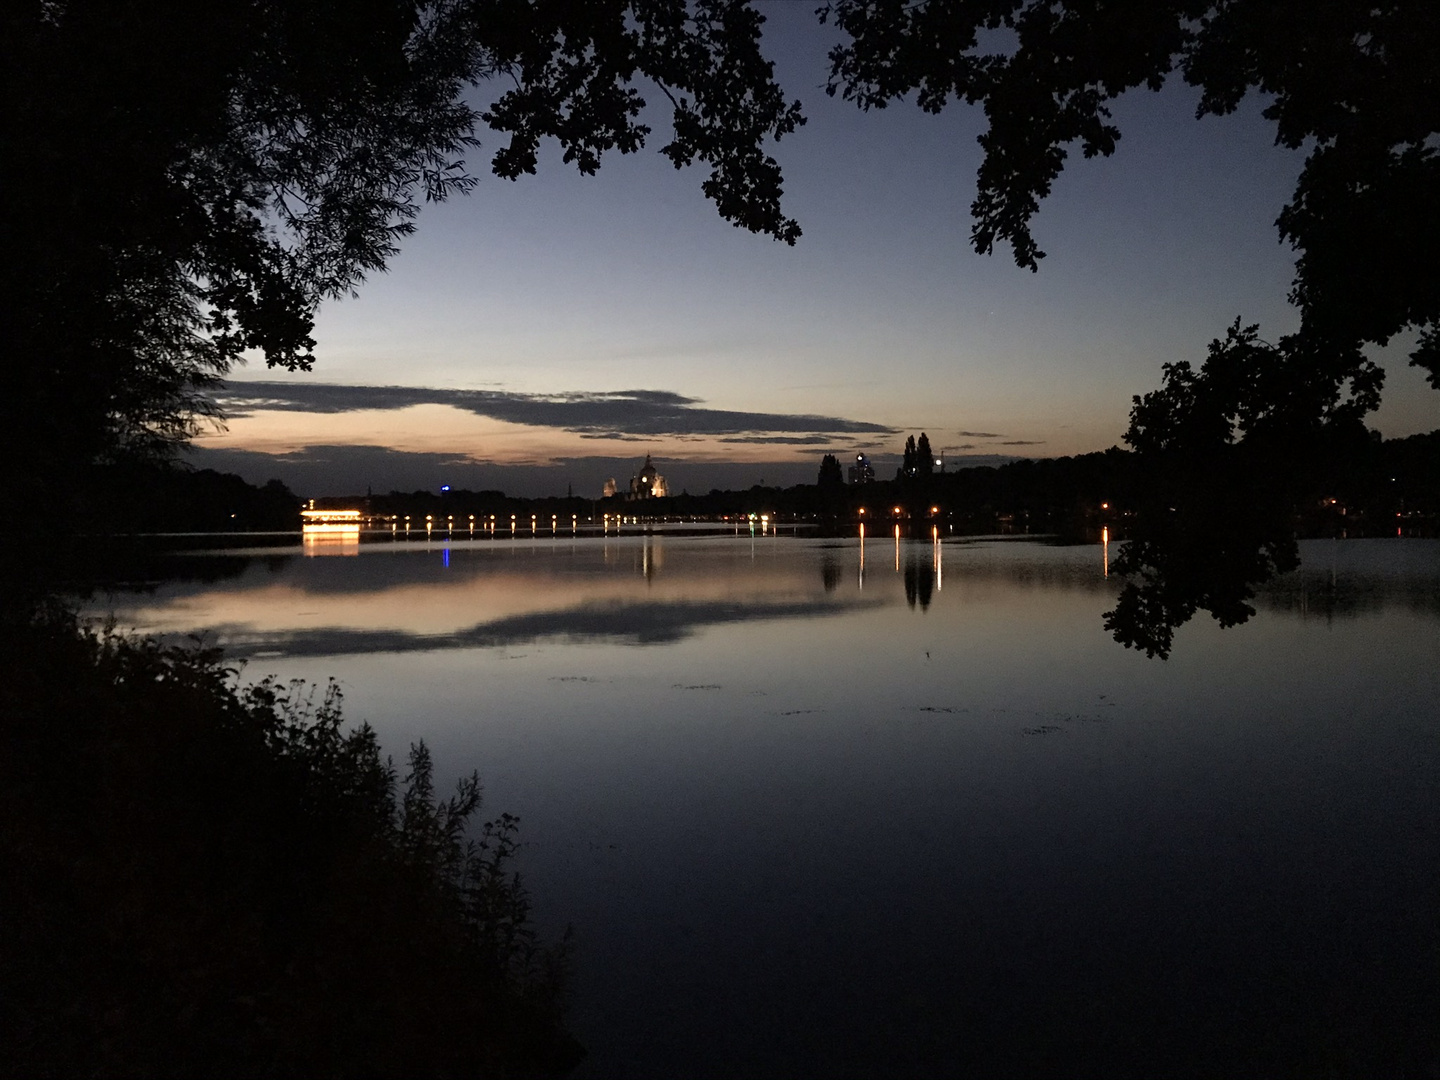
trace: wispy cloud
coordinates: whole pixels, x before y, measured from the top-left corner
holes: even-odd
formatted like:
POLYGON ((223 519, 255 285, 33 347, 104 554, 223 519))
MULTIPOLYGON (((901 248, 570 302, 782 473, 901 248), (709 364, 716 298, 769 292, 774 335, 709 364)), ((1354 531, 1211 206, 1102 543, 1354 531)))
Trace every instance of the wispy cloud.
POLYGON ((717 441, 721 443, 734 444, 775 444, 798 445, 828 445, 854 441, 847 438, 822 435, 789 436, 773 435, 720 436, 717 441))
POLYGON ((960 437, 964 438, 985 439, 999 439, 1004 438, 1003 434, 977 431, 971 431, 963 430, 955 433, 960 437))
POLYGON ((560 429, 594 438, 623 438, 695 435, 727 436, 802 435, 817 437, 849 433, 894 434, 894 429, 881 424, 822 415, 751 412, 706 408, 701 400, 669 391, 640 389, 598 392, 573 392, 545 395, 504 391, 257 381, 231 383, 216 393, 216 400, 233 419, 261 411, 282 411, 330 414, 370 410, 395 410, 426 404, 444 405, 510 423, 560 429))
POLYGON ((1005 440, 1000 445, 1008 446, 1023 446, 1042 445, 1046 440, 1005 440))

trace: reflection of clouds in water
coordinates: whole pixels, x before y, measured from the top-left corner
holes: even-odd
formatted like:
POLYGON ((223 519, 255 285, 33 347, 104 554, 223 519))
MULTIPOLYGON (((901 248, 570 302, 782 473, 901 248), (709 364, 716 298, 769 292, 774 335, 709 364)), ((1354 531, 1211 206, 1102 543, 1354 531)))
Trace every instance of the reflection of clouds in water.
POLYGON ((745 602, 592 604, 557 611, 535 612, 502 618, 449 633, 421 634, 395 629, 368 630, 334 627, 257 633, 247 626, 216 627, 212 632, 232 658, 316 656, 504 647, 549 638, 641 645, 671 644, 686 639, 703 627, 738 622, 791 618, 814 618, 854 611, 877 603, 807 600, 781 601, 754 600, 745 602))
MULTIPOLYGON (((169 597, 205 594, 211 583, 225 581, 233 593, 271 588, 278 580, 315 597, 386 593, 409 584, 453 591, 463 583, 483 583, 488 590, 496 580, 523 581, 522 588, 531 593, 560 585, 567 589, 623 581, 626 570, 643 576, 647 567, 663 568, 689 591, 738 573, 755 582, 754 588, 772 591, 783 586, 793 591, 810 571, 803 562, 754 563, 746 538, 727 534, 678 539, 638 533, 555 541, 550 536, 450 541, 364 544, 359 560, 302 558, 297 549, 288 556, 254 553, 239 555, 184 554, 170 556, 157 576, 169 597)), ((732 590, 733 581, 716 586, 732 590)))

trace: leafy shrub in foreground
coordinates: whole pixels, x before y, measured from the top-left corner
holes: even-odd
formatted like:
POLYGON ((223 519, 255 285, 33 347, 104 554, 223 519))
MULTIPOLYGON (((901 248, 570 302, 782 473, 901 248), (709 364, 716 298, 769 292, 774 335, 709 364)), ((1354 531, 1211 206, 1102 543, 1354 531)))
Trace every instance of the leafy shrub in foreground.
POLYGON ((448 800, 434 797, 429 751, 416 744, 402 781, 367 726, 345 728, 339 692, 266 682, 242 688, 215 648, 181 648, 79 628, 67 614, 4 623, 0 639, 12 673, 0 682, 0 1010, 0 1073, 12 1075, 519 1076, 564 1074, 581 1054, 560 1023, 560 991, 567 949, 541 946, 529 925, 527 897, 510 868, 518 822, 505 814, 469 838, 466 826, 482 806, 478 777, 466 778, 448 800))

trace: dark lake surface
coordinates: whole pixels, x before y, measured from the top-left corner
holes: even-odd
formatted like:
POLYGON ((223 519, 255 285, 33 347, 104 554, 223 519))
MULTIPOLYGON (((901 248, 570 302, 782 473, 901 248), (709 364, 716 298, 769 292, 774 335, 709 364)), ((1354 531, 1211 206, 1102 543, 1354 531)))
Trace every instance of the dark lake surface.
POLYGON ((591 1054, 576 1076, 1440 1075, 1440 541, 1307 541, 1302 569, 1261 592, 1251 622, 1223 632, 1205 616, 1180 629, 1170 661, 1149 660, 1112 643, 1101 622, 1118 589, 1100 547, 1055 547, 1036 542, 726 536, 625 535, 363 545, 348 557, 308 557, 298 545, 176 561, 178 578, 94 598, 90 610, 147 633, 204 634, 247 662, 243 676, 339 680, 350 718, 370 721, 397 760, 416 738, 433 748, 439 778, 480 770, 490 810, 522 817, 522 869, 545 933, 575 926, 572 1026, 591 1054))

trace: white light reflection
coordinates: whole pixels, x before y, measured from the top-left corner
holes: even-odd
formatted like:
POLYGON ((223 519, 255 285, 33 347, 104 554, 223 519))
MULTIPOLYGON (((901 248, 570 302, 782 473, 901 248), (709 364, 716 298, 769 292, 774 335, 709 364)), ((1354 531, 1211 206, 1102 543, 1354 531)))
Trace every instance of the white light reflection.
POLYGON ((858 588, 863 590, 864 576, 864 556, 865 534, 865 524, 861 522, 859 528, 859 559, 858 588))

